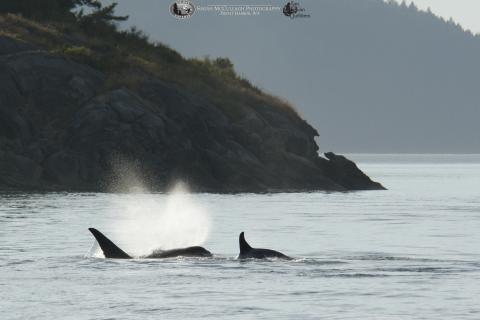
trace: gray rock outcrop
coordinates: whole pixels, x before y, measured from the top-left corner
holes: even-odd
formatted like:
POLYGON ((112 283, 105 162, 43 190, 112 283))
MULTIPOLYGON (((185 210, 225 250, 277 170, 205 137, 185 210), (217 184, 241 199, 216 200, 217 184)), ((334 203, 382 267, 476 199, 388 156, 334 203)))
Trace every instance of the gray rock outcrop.
POLYGON ((199 96, 174 83, 145 76, 142 87, 135 91, 123 87, 105 90, 105 75, 89 66, 77 63, 61 56, 43 51, 21 42, 2 36, 0 40, 0 190, 74 190, 99 191, 112 190, 112 183, 123 174, 118 168, 118 163, 128 163, 136 172, 137 177, 151 190, 166 190, 174 181, 183 180, 197 191, 220 192, 248 192, 383 189, 381 185, 372 181, 351 162, 343 157, 328 153, 325 158, 318 157, 318 146, 313 138, 319 134, 294 112, 267 105, 244 105, 236 111, 235 117, 210 101, 208 96, 199 96))

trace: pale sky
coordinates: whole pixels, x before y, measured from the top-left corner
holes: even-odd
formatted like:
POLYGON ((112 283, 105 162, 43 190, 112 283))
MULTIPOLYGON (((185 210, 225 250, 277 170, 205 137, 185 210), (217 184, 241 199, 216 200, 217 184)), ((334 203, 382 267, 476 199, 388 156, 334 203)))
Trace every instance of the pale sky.
MULTIPOLYGON (((480 34, 480 0, 414 0, 412 1, 421 9, 426 10, 429 6, 434 14, 444 17, 447 21, 451 17, 457 22, 461 24, 464 29, 470 30, 474 33, 480 34)), ((405 0, 409 4, 412 0, 405 0)), ((402 2, 402 0, 395 0, 398 2, 402 2)))

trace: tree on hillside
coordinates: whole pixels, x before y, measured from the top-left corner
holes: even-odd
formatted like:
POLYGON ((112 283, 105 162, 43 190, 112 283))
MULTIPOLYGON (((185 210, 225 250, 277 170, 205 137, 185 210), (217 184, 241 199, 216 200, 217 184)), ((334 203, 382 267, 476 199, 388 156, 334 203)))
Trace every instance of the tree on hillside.
POLYGON ((105 7, 102 6, 99 2, 92 0, 78 0, 82 2, 87 2, 82 5, 94 6, 94 10, 92 13, 85 15, 83 9, 76 15, 79 22, 85 27, 93 28, 98 27, 105 24, 110 24, 114 22, 127 20, 128 16, 115 16, 115 9, 118 3, 113 3, 105 7))
POLYGON ((43 20, 77 20, 86 23, 111 23, 115 21, 124 21, 129 17, 117 16, 114 13, 116 3, 103 7, 100 1, 96 0, 1 0, 0 5, 0 13, 9 13, 20 14, 26 17, 43 20), (93 11, 89 14, 84 14, 83 7, 93 11), (76 14, 72 12, 75 8, 81 10, 76 14))
POLYGON ((21 14, 22 15, 30 18, 41 19, 64 19, 73 18, 72 10, 80 5, 87 5, 92 6, 94 1, 92 0, 2 0, 0 3, 0 12, 7 13, 21 14))

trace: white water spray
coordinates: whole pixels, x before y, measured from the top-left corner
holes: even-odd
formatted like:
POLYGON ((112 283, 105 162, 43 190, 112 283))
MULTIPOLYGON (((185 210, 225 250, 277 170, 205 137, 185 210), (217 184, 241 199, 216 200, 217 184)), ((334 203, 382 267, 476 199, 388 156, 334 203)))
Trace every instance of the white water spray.
POLYGON ((104 255, 97 241, 94 239, 91 247, 85 256, 85 257, 104 258, 104 255))
POLYGON ((157 249, 170 249, 197 245, 201 245, 207 240, 211 224, 208 212, 202 205, 195 200, 195 195, 190 194, 184 184, 178 183, 168 195, 152 194, 123 194, 114 205, 115 211, 112 217, 116 217, 112 221, 115 232, 111 239, 127 252, 133 255, 146 255, 157 249))

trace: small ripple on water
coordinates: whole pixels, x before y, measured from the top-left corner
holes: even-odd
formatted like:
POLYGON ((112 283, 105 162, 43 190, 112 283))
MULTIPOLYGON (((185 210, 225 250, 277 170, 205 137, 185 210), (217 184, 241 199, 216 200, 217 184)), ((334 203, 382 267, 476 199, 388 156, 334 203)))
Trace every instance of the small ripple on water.
POLYGON ((0 265, 0 267, 6 267, 11 266, 22 265, 30 263, 34 263, 35 262, 34 260, 24 259, 22 260, 20 260, 6 261, 4 265, 0 265))
POLYGON ((458 273, 471 272, 480 270, 462 268, 458 267, 399 267, 393 268, 381 268, 375 269, 382 272, 397 273, 433 273, 437 274, 458 273))
POLYGON ((371 254, 360 255, 354 256, 347 256, 343 257, 343 259, 348 260, 371 261, 408 261, 429 262, 447 262, 450 260, 445 260, 426 258, 417 257, 397 256, 390 255, 386 254, 377 253, 373 253, 371 254))

